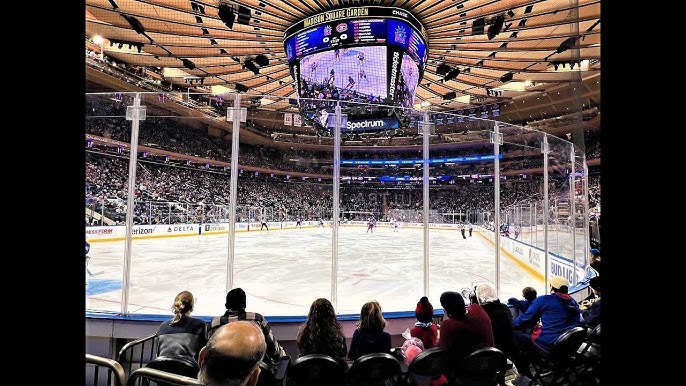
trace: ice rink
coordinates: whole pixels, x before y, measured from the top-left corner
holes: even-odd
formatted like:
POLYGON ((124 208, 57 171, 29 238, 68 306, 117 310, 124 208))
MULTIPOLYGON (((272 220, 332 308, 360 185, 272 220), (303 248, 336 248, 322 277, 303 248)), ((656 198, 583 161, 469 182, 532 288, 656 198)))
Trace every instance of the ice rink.
MULTIPOLYGON (((320 296, 331 299, 332 279, 332 230, 331 226, 296 229, 275 229, 268 231, 236 232, 233 271, 233 287, 242 287, 247 294, 247 309, 268 316, 303 316, 307 314, 311 302, 320 296)), ((227 288, 228 258, 228 234, 148 239, 134 239, 131 246, 130 288, 127 313, 169 315, 174 296, 182 290, 190 290, 197 299, 193 316, 215 316, 223 313, 227 288)), ((338 234, 337 293, 334 305, 339 314, 358 314, 363 303, 371 299, 379 301, 384 312, 413 311, 423 292, 423 229, 378 228, 369 234, 364 226, 341 226, 338 234)), ((451 229, 431 229, 429 236, 429 300, 440 309, 439 296, 443 291, 452 290, 456 291, 485 282, 494 283, 496 267, 493 243, 475 231, 472 237, 462 238, 459 231, 451 229)), ((125 242, 121 241, 91 242, 89 269, 95 276, 86 275, 86 311, 121 312, 122 284, 124 276, 125 242)), ((542 293, 543 280, 522 267, 509 255, 501 253, 499 265, 500 283, 499 293, 501 301, 506 302, 509 296, 520 298, 522 287, 532 286, 542 293)))

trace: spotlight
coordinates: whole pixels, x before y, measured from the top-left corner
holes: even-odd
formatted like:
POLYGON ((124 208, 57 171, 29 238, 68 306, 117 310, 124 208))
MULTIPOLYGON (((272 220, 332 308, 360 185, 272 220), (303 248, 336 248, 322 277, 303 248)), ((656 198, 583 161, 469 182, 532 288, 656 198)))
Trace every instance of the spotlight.
POLYGON ((225 3, 221 3, 218 8, 218 15, 222 21, 229 29, 233 29, 233 26, 236 16, 233 10, 225 3))
POLYGON ((135 31, 139 34, 143 34, 145 31, 145 29, 140 21, 136 18, 132 16, 124 15, 122 15, 128 22, 135 31))
POLYGON ((564 41, 560 44, 556 51, 558 53, 564 52, 565 51, 573 47, 574 47, 577 37, 569 37, 564 41))
POLYGON ((502 76, 501 75, 500 81, 504 83, 512 80, 514 74, 510 72, 511 73, 507 73, 502 76))
POLYGON ((436 71, 437 74, 443 76, 450 72, 451 68, 450 66, 444 63, 437 66, 436 71))
POLYGON ((235 89, 239 92, 247 92, 249 88, 246 86, 242 84, 238 83, 235 84, 235 89))
POLYGON ((255 75, 259 74, 259 68, 257 68, 252 60, 245 60, 244 65, 245 68, 252 71, 255 75))
POLYGON ((442 95, 443 100, 451 100, 456 98, 456 93, 457 92, 453 91, 442 95))
POLYGON ((451 80, 455 78, 460 74, 460 70, 459 68, 455 68, 450 71, 445 75, 444 80, 447 81, 451 80))
POLYGON ((184 67, 185 67, 191 70, 195 69, 195 67, 196 67, 194 63, 188 59, 182 59, 182 60, 184 67))
POLYGON ((260 54, 255 57, 255 61, 258 65, 263 67, 268 65, 269 63, 269 59, 264 55, 260 54))

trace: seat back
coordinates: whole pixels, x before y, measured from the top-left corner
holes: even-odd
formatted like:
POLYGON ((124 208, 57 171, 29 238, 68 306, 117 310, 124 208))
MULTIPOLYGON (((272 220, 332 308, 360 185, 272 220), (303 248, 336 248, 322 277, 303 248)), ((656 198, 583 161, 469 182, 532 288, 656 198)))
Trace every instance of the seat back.
POLYGON ((447 349, 439 347, 435 347, 430 349, 427 349, 417 355, 408 365, 407 372, 424 376, 432 376, 444 373, 450 367, 450 362, 449 353, 447 349))
POLYGON ((586 339, 588 334, 586 328, 579 326, 570 329, 564 332, 556 341, 551 351, 550 352, 549 359, 555 362, 569 362, 575 358, 579 348, 586 339))
POLYGON ((465 357, 455 366, 455 370, 451 378, 451 385, 490 386, 498 385, 499 381, 504 380, 504 373, 508 370, 507 356, 500 350, 494 347, 487 347, 476 350, 465 357))
POLYGON ((346 360, 333 357, 323 354, 309 354, 300 357, 293 362, 288 371, 288 378, 292 386, 345 385, 348 367, 346 360))
POLYGON ((351 385, 371 385, 382 384, 387 380, 400 375, 401 367, 399 361, 389 353, 370 353, 360 357, 353 362, 348 371, 348 375, 351 385))
POLYGON ((591 330, 588 334, 585 340, 582 344, 578 350, 579 356, 588 356, 586 357, 599 356, 600 354, 601 325, 599 324, 591 330))
POLYGON ((195 362, 184 360, 180 358, 177 358, 161 356, 150 361, 145 367, 192 378, 197 378, 199 367, 195 362))
POLYGON ((284 386, 286 383, 286 376, 288 368, 290 364, 290 356, 284 356, 275 366, 271 366, 263 361, 260 362, 259 366, 261 370, 259 376, 257 383, 257 386, 284 386))

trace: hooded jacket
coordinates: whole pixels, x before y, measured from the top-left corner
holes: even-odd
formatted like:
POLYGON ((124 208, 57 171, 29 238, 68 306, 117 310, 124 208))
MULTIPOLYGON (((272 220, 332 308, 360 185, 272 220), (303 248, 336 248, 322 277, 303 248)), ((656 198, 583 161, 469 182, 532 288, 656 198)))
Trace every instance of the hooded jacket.
POLYGON ((516 318, 513 322, 513 326, 515 330, 521 329, 529 327, 533 327, 532 336, 532 341, 539 347, 547 352, 549 352, 560 335, 569 329, 581 325, 580 318, 580 311, 578 303, 569 294, 553 293, 552 294, 539 296, 532 303, 525 313, 516 318))

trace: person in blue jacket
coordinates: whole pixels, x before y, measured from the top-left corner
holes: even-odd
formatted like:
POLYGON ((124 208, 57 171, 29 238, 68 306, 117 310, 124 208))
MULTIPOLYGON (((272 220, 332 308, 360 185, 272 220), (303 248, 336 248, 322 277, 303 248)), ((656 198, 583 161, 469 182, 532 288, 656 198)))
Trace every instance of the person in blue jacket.
POLYGON ((535 299, 526 311, 513 321, 514 333, 513 337, 515 349, 511 359, 519 373, 513 381, 515 385, 527 383, 532 376, 530 369, 530 358, 534 356, 547 356, 556 341, 565 331, 581 325, 579 303, 567 293, 570 285, 567 279, 561 276, 554 276, 549 280, 550 294, 540 296, 535 299))
POLYGON ((522 289, 522 293, 523 299, 519 299, 512 297, 508 299, 508 305, 513 307, 517 311, 514 315, 518 316, 526 312, 526 311, 536 298, 537 296, 537 292, 535 288, 528 286, 522 289))

